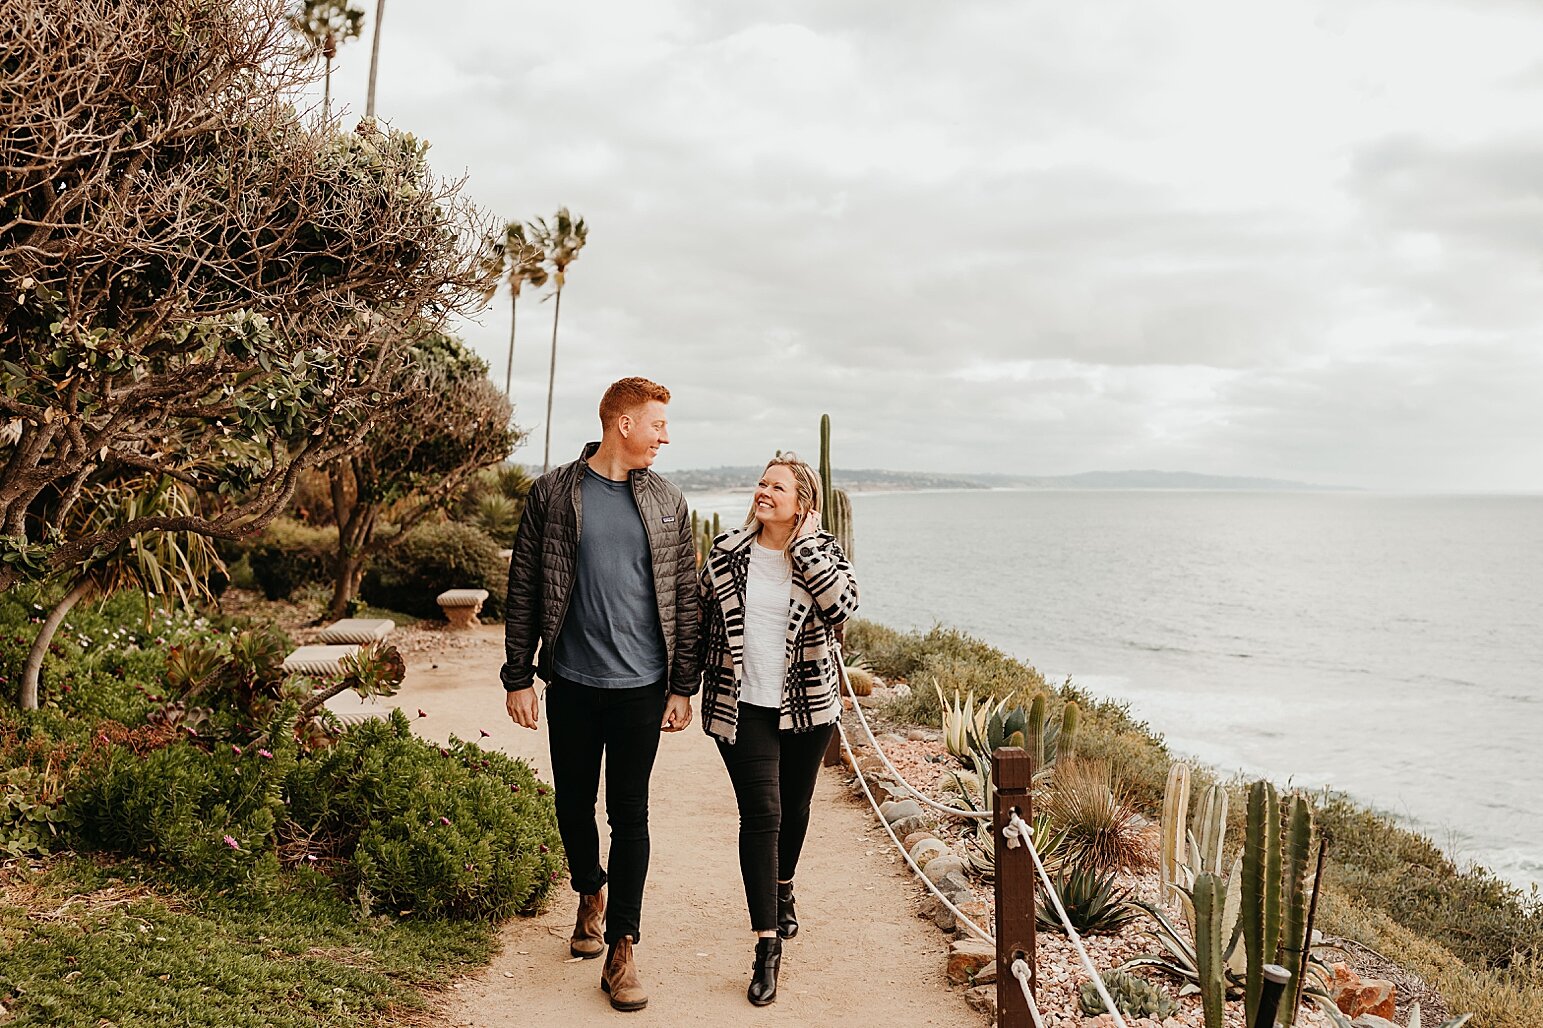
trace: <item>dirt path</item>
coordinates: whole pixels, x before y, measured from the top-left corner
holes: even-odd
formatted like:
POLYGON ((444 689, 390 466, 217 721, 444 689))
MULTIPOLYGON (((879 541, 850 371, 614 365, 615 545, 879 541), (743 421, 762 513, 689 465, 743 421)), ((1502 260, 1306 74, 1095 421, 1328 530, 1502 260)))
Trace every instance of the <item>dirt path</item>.
MULTIPOLYGON (((979 1025, 981 1020, 942 976, 947 939, 914 913, 919 890, 866 806, 858 806, 835 777, 822 774, 798 880, 802 932, 785 946, 778 1000, 768 1008, 755 1009, 745 999, 753 947, 737 864, 737 817, 729 781, 714 747, 695 723, 684 733, 663 737, 653 780, 651 807, 652 858, 637 962, 651 1001, 645 1011, 626 1015, 612 1011, 598 987, 600 961, 571 961, 567 947, 575 900, 565 888, 539 918, 511 920, 502 930, 502 950, 483 974, 457 983, 441 1003, 436 1015, 443 1025, 506 1028, 530 1025, 724 1025, 728 1024, 867 1025, 899 1020, 906 1025, 979 1025)), ((396 702, 412 717, 420 708, 429 716, 413 721, 421 735, 443 742, 450 734, 475 741, 481 729, 493 734, 483 744, 526 758, 549 780, 546 735, 514 727, 504 713, 496 676, 502 657, 502 627, 482 626, 473 645, 408 654, 409 673, 396 702)))

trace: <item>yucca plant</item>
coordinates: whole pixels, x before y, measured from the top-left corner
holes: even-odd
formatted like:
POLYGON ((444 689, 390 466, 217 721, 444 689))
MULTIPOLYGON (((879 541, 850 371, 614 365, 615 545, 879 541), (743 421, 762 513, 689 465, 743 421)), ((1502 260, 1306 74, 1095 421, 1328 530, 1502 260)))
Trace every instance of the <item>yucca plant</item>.
POLYGON ((1052 821, 1068 833, 1068 849, 1101 870, 1142 870, 1151 864, 1147 838, 1147 822, 1116 783, 1107 764, 1096 761, 1074 759, 1059 761, 1045 808, 1052 821))
MULTIPOLYGON (((1080 934, 1114 934, 1141 914, 1141 910, 1131 901, 1130 889, 1118 886, 1116 873, 1112 871, 1101 873, 1096 866, 1080 865, 1065 870, 1051 879, 1072 927, 1080 934)), ((1065 934, 1065 926, 1047 896, 1040 893, 1035 916, 1041 928, 1065 934)))

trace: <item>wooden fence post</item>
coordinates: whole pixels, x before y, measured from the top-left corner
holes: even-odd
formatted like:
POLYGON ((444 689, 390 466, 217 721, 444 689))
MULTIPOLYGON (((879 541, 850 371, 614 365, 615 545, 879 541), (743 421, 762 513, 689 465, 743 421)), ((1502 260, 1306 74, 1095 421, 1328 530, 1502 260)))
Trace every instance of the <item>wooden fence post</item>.
POLYGON ((1023 748, 1002 746, 993 752, 993 832, 996 859, 995 880, 995 932, 997 943, 997 1025, 1001 1028, 1027 1028, 1032 1024, 1028 1004, 1010 968, 1016 959, 1024 959, 1030 970, 1031 989, 1037 998, 1036 922, 1035 917, 1036 872, 1026 843, 1010 849, 1002 833, 1015 810, 1023 821, 1032 827, 1033 816, 1031 804, 1032 758, 1023 748))

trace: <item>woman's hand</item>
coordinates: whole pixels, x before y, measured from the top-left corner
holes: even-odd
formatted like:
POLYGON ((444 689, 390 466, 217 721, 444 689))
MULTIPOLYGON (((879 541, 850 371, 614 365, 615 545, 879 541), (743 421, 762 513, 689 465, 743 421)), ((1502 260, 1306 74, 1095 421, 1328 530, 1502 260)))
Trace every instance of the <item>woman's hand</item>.
POLYGON ((822 519, 819 512, 811 510, 801 518, 796 528, 794 538, 803 538, 815 535, 821 530, 822 519))

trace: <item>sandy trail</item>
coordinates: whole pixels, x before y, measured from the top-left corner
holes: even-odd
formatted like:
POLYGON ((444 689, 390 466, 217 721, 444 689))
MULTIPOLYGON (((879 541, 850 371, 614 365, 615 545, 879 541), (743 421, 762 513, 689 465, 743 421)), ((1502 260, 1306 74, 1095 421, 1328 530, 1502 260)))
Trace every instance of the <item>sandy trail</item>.
MULTIPOLYGON (((899 1020, 908 1025, 980 1025, 981 1019, 943 979, 946 938, 914 913, 920 889, 865 805, 856 804, 832 774, 821 775, 798 879, 801 935, 786 943, 777 1002, 759 1010, 745 1000, 753 948, 737 861, 737 816, 730 784, 715 748, 694 721, 689 730, 662 738, 651 791, 652 856, 637 959, 650 1004, 632 1015, 613 1011, 598 987, 601 961, 572 961, 566 948, 576 900, 565 884, 543 916, 510 920, 501 930, 502 949, 484 973, 454 984, 434 1012, 440 1024, 492 1028, 532 1025, 724 1025, 728 1024, 867 1025, 899 1020)), ((490 731, 482 745, 526 758, 550 781, 546 733, 518 729, 506 716, 496 674, 502 659, 502 626, 481 626, 467 645, 408 654, 408 676, 396 699, 421 736, 443 742, 452 734, 471 741, 490 731)), ((343 711, 358 702, 340 697, 331 705, 343 711)))

